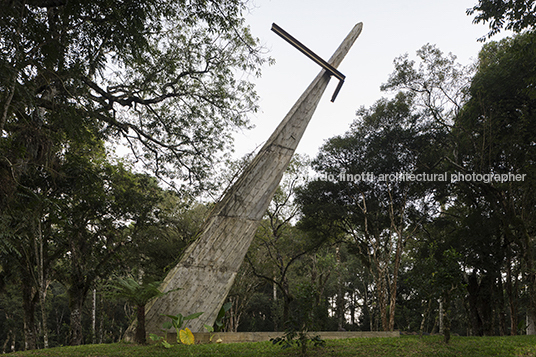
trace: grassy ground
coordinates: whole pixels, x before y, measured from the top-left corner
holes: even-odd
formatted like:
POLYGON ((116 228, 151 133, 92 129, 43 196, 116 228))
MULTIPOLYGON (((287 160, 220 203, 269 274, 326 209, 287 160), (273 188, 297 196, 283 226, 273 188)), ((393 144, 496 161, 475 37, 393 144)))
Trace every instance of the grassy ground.
MULTIPOLYGON (((484 357, 495 356, 505 357, 510 356, 536 357, 536 336, 490 337, 453 337, 450 344, 446 345, 439 336, 426 336, 422 338, 414 336, 403 336, 399 338, 369 338, 338 340, 328 340, 325 347, 319 348, 309 347, 308 356, 316 357, 333 356, 377 356, 386 357, 395 356, 399 357, 412 356, 431 356, 435 357, 450 356, 484 357)), ((91 357, 154 357, 177 356, 197 356, 201 357, 216 356, 220 357, 263 356, 299 356, 299 351, 295 348, 283 350, 278 346, 274 346, 269 342, 257 343, 209 344, 191 346, 175 345, 168 349, 158 345, 141 346, 130 344, 88 345, 73 347, 63 347, 10 354, 10 356, 91 357)))

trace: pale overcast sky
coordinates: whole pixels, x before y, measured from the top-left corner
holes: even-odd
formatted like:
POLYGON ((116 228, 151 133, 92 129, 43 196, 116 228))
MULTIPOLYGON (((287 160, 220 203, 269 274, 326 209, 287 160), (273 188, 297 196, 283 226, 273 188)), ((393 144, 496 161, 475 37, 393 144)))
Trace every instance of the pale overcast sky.
POLYGON ((320 67, 302 54, 270 30, 272 23, 276 23, 320 56, 327 60, 356 23, 363 22, 363 31, 338 69, 347 77, 345 83, 334 104, 330 100, 338 81, 333 77, 297 150, 314 157, 325 140, 335 135, 343 134, 355 118, 355 112, 362 106, 368 107, 387 93, 382 93, 379 88, 393 71, 393 59, 405 53, 415 57, 415 51, 427 43, 434 44, 445 53, 451 52, 457 56, 459 62, 465 65, 475 60, 482 45, 477 39, 488 33, 487 25, 472 25, 472 17, 466 15, 466 10, 476 4, 478 0, 306 0, 251 0, 252 8, 246 18, 254 36, 258 38, 276 61, 275 65, 265 67, 261 78, 255 80, 260 98, 260 112, 250 118, 256 129, 235 134, 236 158, 262 145, 319 71, 320 67))

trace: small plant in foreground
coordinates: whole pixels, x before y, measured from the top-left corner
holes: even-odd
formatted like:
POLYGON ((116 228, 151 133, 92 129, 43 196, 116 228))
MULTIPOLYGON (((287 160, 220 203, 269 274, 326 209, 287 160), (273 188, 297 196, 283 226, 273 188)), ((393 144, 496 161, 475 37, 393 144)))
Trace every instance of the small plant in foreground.
POLYGON ((188 315, 189 316, 184 316, 180 313, 176 315, 164 315, 171 319, 171 321, 165 322, 162 327, 165 329, 175 328, 177 335, 177 342, 185 344, 193 344, 195 341, 192 332, 187 328, 182 330, 183 323, 188 320, 192 320, 199 317, 204 312, 198 312, 188 315))
POLYGON ((191 345, 195 343, 195 338, 193 334, 189 328, 185 328, 185 329, 179 331, 179 335, 178 342, 180 339, 180 342, 186 345, 191 345))
MULTIPOLYGON (((211 326, 204 323, 204 327, 209 334, 210 335, 209 340, 209 342, 212 342, 214 336, 214 332, 216 332, 223 331, 224 325, 224 320, 225 314, 229 311, 232 306, 232 302, 228 302, 222 306, 218 314, 214 323, 215 324, 211 326)), ((217 342, 221 342, 220 338, 217 342)))
POLYGON ((308 332, 312 325, 313 309, 310 302, 314 296, 313 288, 308 284, 303 284, 298 287, 297 293, 294 302, 291 319, 287 323, 287 327, 283 336, 271 340, 273 344, 281 345, 283 349, 290 347, 295 343, 299 348, 302 356, 306 356, 307 352, 308 344, 311 343, 316 347, 321 347, 325 346, 325 341, 321 339, 319 335, 311 337, 308 332))
POLYGON ((232 302, 228 302, 222 306, 218 314, 214 323, 213 329, 216 333, 217 332, 223 331, 224 327, 224 320, 226 313, 230 310, 232 306, 232 302))
POLYGON ((156 341, 161 341, 163 347, 168 348, 170 348, 172 345, 167 342, 167 331, 163 331, 165 332, 165 336, 164 337, 154 334, 151 333, 149 336, 151 340, 156 341))
POLYGON ((206 324, 204 324, 204 328, 206 329, 210 336, 209 338, 209 342, 212 342, 212 340, 214 336, 214 327, 206 324))
POLYGON ((285 331, 285 334, 281 337, 274 338, 270 340, 274 344, 280 345, 284 349, 291 347, 295 344, 299 347, 301 356, 306 356, 308 344, 311 343, 316 347, 325 347, 325 341, 318 335, 310 337, 307 330, 303 328, 298 330, 293 328, 290 328, 285 331))
POLYGON ((150 334, 151 340, 156 341, 162 341, 162 345, 166 348, 170 348, 172 346, 167 341, 167 331, 172 328, 175 328, 177 336, 177 342, 187 345, 195 344, 195 337, 189 328, 182 329, 183 324, 187 320, 191 320, 199 317, 204 312, 199 312, 186 316, 184 316, 180 313, 176 315, 162 315, 168 317, 172 320, 164 322, 161 329, 165 335, 164 337, 154 334, 150 334))

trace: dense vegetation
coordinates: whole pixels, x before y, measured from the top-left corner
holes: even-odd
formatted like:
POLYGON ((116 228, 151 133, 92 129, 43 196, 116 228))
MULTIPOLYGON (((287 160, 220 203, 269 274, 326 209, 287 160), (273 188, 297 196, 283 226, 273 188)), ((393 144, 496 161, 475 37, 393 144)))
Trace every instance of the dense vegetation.
MULTIPOLYGON (((99 1, 77 2, 39 0, 0 2, 5 11, 0 14, 0 348, 4 352, 68 345, 116 342, 155 291, 154 287, 197 234, 211 204, 195 200, 212 189, 213 164, 230 146, 229 132, 248 125, 247 113, 256 110, 256 96, 251 84, 240 80, 239 70, 257 72, 265 58, 243 22, 243 1, 99 1), (110 148, 123 142, 131 156, 118 159, 110 148)), ((478 21, 491 21, 492 33, 505 26, 520 31, 516 36, 484 45, 475 65, 463 66, 434 46, 423 46, 413 61, 407 54, 395 59, 395 69, 382 88, 388 94, 369 108, 360 108, 348 132, 328 140, 314 160, 296 156, 273 199, 228 298, 230 308, 224 320, 227 331, 398 330, 423 334, 442 333, 448 343, 452 334, 478 336, 525 334, 536 319, 536 194, 534 190, 536 151, 536 42, 532 1, 499 2, 480 1, 472 10, 478 21), (311 167, 318 178, 307 178, 311 167)), ((524 345, 535 341, 518 339, 505 340, 524 345)), ((405 340, 386 344, 408 347, 405 340)), ((410 340, 417 345, 436 340, 410 340)), ((436 347, 424 346, 429 355, 436 347)))

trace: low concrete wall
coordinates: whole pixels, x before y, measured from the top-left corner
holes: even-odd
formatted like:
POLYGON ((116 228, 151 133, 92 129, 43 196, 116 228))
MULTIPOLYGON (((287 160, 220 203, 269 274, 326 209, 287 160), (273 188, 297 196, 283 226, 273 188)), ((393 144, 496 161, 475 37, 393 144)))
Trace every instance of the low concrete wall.
MULTIPOLYGON (((272 338, 283 336, 284 332, 244 332, 232 333, 228 332, 212 333, 204 333, 194 333, 196 342, 201 343, 209 343, 211 334, 213 343, 219 340, 223 343, 250 342, 268 341, 272 338)), ((318 335, 323 339, 338 339, 361 338, 395 337, 400 337, 400 331, 390 331, 386 332, 380 331, 374 331, 370 332, 366 331, 352 331, 338 332, 325 331, 321 332, 309 332, 310 337, 318 335)), ((169 333, 168 336, 168 342, 176 341, 176 334, 169 333)))

